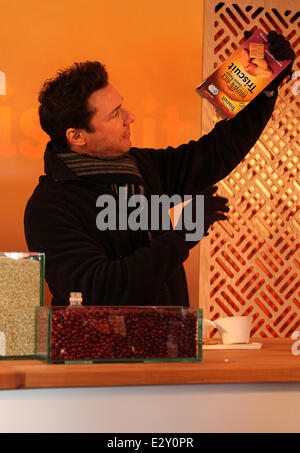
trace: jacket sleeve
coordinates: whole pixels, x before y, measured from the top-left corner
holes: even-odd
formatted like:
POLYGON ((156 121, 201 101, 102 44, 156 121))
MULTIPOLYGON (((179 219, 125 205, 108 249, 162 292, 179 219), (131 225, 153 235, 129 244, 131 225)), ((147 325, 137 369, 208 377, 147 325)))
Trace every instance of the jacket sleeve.
POLYGON ((90 236, 82 224, 75 207, 61 200, 44 196, 36 200, 32 197, 27 206, 24 219, 26 240, 29 250, 44 252, 46 256, 46 280, 54 298, 53 305, 67 305, 70 291, 79 291, 83 293, 83 300, 86 305, 154 305, 161 291, 164 284, 188 256, 189 252, 185 242, 175 231, 169 231, 151 240, 149 246, 138 247, 132 255, 110 260, 105 250, 105 241, 110 239, 108 233, 100 232, 103 236, 103 241, 98 241, 90 236))
MULTIPOLYGON (((144 151, 144 164, 147 168, 146 160, 150 158, 160 176, 160 180, 164 183, 163 192, 171 195, 175 193, 181 195, 192 195, 199 192, 208 186, 214 184, 223 179, 239 164, 251 149, 259 138, 271 116, 276 102, 277 92, 270 98, 261 93, 232 119, 219 121, 210 133, 203 136, 197 141, 191 141, 176 148, 168 147, 167 149, 151 150, 144 151)), ((143 166, 143 149, 140 161, 143 166)))

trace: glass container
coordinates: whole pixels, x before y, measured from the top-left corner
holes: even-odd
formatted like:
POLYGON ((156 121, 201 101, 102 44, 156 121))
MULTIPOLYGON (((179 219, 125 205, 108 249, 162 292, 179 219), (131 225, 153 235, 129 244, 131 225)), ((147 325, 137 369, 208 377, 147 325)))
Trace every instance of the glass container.
POLYGON ((0 252, 0 360, 12 359, 35 358, 35 324, 36 308, 44 304, 44 278, 45 256, 43 253, 17 252, 0 252))
POLYGON ((49 363, 64 363, 123 362, 202 361, 202 309, 175 307, 153 307, 146 306, 118 307, 70 306, 66 307, 41 307, 37 308, 36 327, 36 358, 44 359, 49 363))

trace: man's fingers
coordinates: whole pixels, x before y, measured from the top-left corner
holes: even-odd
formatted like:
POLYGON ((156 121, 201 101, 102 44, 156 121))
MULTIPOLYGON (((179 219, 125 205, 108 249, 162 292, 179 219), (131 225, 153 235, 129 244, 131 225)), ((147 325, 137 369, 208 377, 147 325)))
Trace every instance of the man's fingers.
POLYGON ((290 46, 289 42, 287 41, 283 38, 283 42, 282 40, 274 42, 275 43, 270 46, 270 51, 275 57, 275 58, 279 60, 283 58, 287 54, 288 54, 291 49, 290 46))
POLYGON ((201 195, 208 196, 214 194, 218 189, 218 187, 216 186, 208 186, 208 187, 204 189, 201 193, 201 195))
POLYGON ((291 48, 289 41, 282 35, 281 35, 274 31, 270 31, 268 35, 268 39, 270 43, 270 49, 269 49, 273 56, 278 60, 292 60, 295 58, 295 54, 293 50, 291 48))
POLYGON ((210 224, 212 224, 217 221, 222 220, 226 220, 227 218, 228 217, 223 214, 218 212, 213 213, 215 214, 210 215, 208 219, 210 224))
POLYGON ((278 34, 275 30, 271 30, 268 34, 267 37, 269 42, 271 43, 275 41, 278 35, 278 34))
POLYGON ((205 199, 204 202, 204 207, 205 211, 225 210, 228 211, 229 211, 229 207, 227 206, 228 202, 228 200, 227 198, 219 197, 212 197, 212 199, 208 200, 205 199))
POLYGON ((209 199, 205 199, 204 202, 206 201, 208 203, 210 202, 212 204, 216 203, 225 204, 226 202, 226 205, 229 201, 226 197, 216 196, 214 196, 209 199))
POLYGON ((205 215, 208 216, 212 215, 215 212, 227 212, 227 214, 230 210, 228 206, 222 204, 222 205, 215 206, 214 208, 208 208, 203 211, 205 211, 205 215))
POLYGON ((248 39, 251 37, 252 33, 249 31, 244 31, 244 36, 247 40, 248 39))
POLYGON ((283 52, 277 52, 276 55, 274 55, 276 59, 280 61, 281 60, 294 60, 295 56, 295 55, 294 51, 290 48, 289 49, 283 52))

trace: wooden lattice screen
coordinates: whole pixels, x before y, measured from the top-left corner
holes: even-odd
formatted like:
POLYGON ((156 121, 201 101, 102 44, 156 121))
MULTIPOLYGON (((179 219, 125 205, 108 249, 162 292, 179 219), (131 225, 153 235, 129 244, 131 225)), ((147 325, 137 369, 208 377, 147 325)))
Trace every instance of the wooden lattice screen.
MULTIPOLYGON (((299 207, 300 171, 300 121, 300 90, 291 89, 296 82, 292 81, 281 88, 274 113, 259 141, 240 165, 224 180, 218 184, 220 194, 230 199, 230 212, 228 221, 219 223, 211 229, 210 236, 200 242, 200 256, 199 300, 205 317, 213 320, 221 316, 252 314, 254 318, 251 335, 264 337, 273 336, 288 336, 300 326, 299 275, 300 262, 299 251, 300 211, 299 207), (210 269, 209 280, 206 270, 210 269)), ((289 40, 296 54, 294 70, 300 72, 300 0, 270 1, 224 1, 206 0, 204 15, 204 33, 203 78, 207 77, 237 48, 244 37, 244 30, 253 31, 259 27, 266 32, 274 28, 289 40)), ((202 134, 207 133, 219 119, 208 101, 202 100, 202 134)))

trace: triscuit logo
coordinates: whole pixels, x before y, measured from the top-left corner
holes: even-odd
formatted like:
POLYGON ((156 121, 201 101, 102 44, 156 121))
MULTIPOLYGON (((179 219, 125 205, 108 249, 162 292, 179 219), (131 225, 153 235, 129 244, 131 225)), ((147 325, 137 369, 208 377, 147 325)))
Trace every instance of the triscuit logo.
POLYGON ((0 71, 0 95, 6 95, 6 77, 4 72, 0 71))
POLYGON ((232 64, 228 65, 228 69, 231 73, 232 72, 237 75, 237 77, 241 79, 247 86, 248 91, 252 94, 253 94, 253 91, 256 87, 256 85, 252 82, 250 78, 246 76, 244 72, 242 72, 234 63, 230 63, 232 64))

